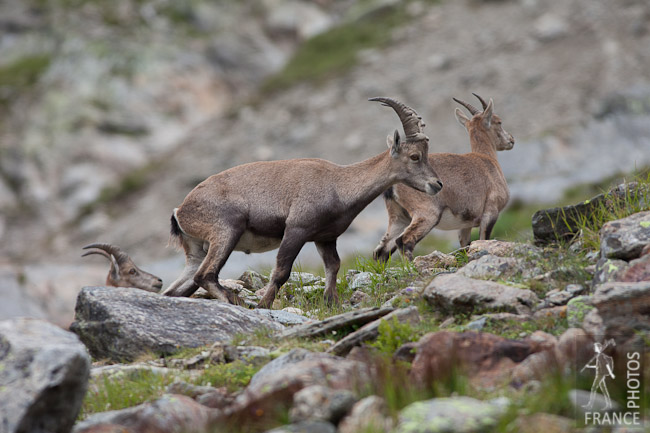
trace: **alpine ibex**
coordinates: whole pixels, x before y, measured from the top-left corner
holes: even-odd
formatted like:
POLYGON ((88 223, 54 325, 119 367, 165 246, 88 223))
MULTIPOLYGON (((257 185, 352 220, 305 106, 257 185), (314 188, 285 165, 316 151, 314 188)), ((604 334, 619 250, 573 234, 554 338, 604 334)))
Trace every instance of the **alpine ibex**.
POLYGON ((341 263, 335 246, 337 239, 348 227, 353 220, 371 201, 392 185, 401 182, 432 196, 442 189, 442 184, 426 158, 428 151, 428 137, 421 132, 424 124, 414 110, 395 100, 381 97, 369 99, 393 108, 401 120, 406 137, 403 142, 397 130, 387 140, 389 150, 377 156, 355 164, 342 166, 320 159, 301 159, 250 163, 232 168, 208 178, 192 190, 171 216, 171 237, 179 241, 186 254, 186 266, 180 277, 162 293, 171 296, 189 296, 201 286, 213 294, 221 292, 231 303, 239 302, 235 294, 224 289, 219 282, 218 275, 233 250, 249 253, 268 251, 279 247, 274 270, 259 305, 263 307, 271 307, 278 290, 288 280, 293 262, 306 242, 314 242, 325 266, 326 280, 325 298, 328 303, 338 303, 336 277, 341 263))
POLYGON ((154 292, 158 292, 162 287, 162 280, 156 276, 144 271, 137 267, 130 257, 118 247, 110 244, 102 243, 93 243, 82 248, 85 249, 93 249, 81 255, 83 257, 94 254, 102 255, 110 261, 111 265, 109 272, 106 279, 106 285, 117 287, 132 287, 154 292))
POLYGON ((428 197, 415 190, 403 185, 395 185, 383 194, 389 218, 389 224, 386 232, 373 254, 376 260, 387 260, 392 252, 398 249, 411 261, 415 245, 435 227, 444 230, 459 230, 459 240, 462 248, 470 244, 471 228, 480 226, 480 240, 488 239, 500 212, 506 205, 509 199, 509 192, 506 180, 497 159, 497 151, 510 150, 514 145, 514 137, 503 129, 501 118, 494 113, 494 105, 491 98, 487 104, 480 96, 474 94, 482 104, 482 112, 466 102, 453 98, 457 102, 467 108, 472 116, 470 120, 458 107, 455 111, 456 119, 468 130, 472 152, 465 154, 439 153, 429 155, 429 162, 446 187, 434 197, 428 197))

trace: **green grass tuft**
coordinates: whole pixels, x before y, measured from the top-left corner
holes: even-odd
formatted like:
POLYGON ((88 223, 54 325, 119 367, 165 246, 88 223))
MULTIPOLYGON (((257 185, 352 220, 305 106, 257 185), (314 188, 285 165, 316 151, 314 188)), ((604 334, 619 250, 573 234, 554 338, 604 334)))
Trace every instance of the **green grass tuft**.
POLYGON ((143 370, 132 373, 101 377, 92 381, 83 402, 81 411, 78 419, 84 419, 95 413, 132 407, 155 399, 163 395, 167 386, 175 380, 178 376, 157 373, 147 370, 143 370))
POLYGON ((23 57, 8 65, 0 67, 0 107, 8 105, 16 98, 36 84, 42 75, 47 69, 51 62, 51 56, 46 54, 40 54, 23 57))

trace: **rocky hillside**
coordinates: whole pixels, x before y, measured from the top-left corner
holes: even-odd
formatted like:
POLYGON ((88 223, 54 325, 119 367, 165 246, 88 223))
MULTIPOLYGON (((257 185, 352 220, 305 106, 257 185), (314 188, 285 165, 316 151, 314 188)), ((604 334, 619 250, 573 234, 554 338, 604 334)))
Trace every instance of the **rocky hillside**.
MULTIPOLYGON (((476 242, 453 254, 434 253, 418 257, 413 263, 393 263, 387 267, 361 260, 344 275, 339 286, 341 306, 324 305, 322 277, 295 272, 270 310, 245 308, 205 298, 207 291, 192 298, 171 298, 132 288, 84 287, 78 296, 73 334, 36 319, 17 319, 0 322, 0 419, 7 432, 34 431, 47 425, 47 431, 85 433, 250 432, 286 433, 309 432, 354 433, 521 432, 627 431, 648 421, 648 353, 650 285, 650 212, 648 208, 648 184, 623 185, 599 200, 587 219, 572 218, 555 235, 556 241, 573 229, 572 242, 549 242, 538 236, 537 245, 493 240, 476 242), (587 368, 597 358, 594 343, 599 343, 612 371, 605 388, 591 389, 595 373, 587 368), (613 417, 629 420, 623 425, 611 424, 613 417)), ((254 300, 266 277, 250 270, 239 279, 222 282, 245 299, 254 300)), ((536 236, 550 231, 542 223, 534 223, 536 236)), ((564 208, 565 215, 578 215, 581 206, 564 208)), ((550 218, 557 209, 542 212, 550 218)))

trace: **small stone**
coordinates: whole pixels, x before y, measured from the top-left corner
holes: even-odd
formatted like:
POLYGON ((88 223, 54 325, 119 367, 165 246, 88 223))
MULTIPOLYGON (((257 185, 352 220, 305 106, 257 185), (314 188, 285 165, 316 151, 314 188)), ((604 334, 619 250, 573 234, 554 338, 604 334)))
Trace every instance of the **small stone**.
POLYGON ((451 326, 455 324, 456 320, 453 316, 451 317, 449 317, 442 322, 439 326, 439 328, 443 329, 451 326))
POLYGON ((383 433, 391 431, 394 423, 392 419, 388 414, 385 401, 380 397, 372 395, 357 402, 353 407, 349 415, 343 419, 339 425, 339 433, 355 433, 364 432, 383 433))
POLYGON ((302 286, 304 288, 305 286, 324 285, 324 280, 322 277, 316 276, 310 273, 304 272, 291 272, 289 278, 288 283, 298 287, 302 286))
POLYGON ((569 293, 573 296, 576 296, 584 294, 586 290, 586 287, 580 284, 570 284, 565 287, 565 291, 569 293))
POLYGON ((444 270, 449 267, 457 266, 457 259, 452 255, 442 253, 438 251, 435 251, 430 254, 416 257, 413 262, 414 265, 419 272, 424 275, 430 275, 444 270))
POLYGON ((263 289, 268 282, 268 278, 261 274, 252 270, 248 270, 241 275, 238 280, 242 282, 242 283, 245 288, 254 292, 263 289))
POLYGON ((357 400, 352 392, 347 390, 334 390, 324 386, 318 385, 314 385, 302 389, 295 394, 293 398, 293 406, 289 413, 290 419, 294 422, 308 420, 328 421, 337 424, 341 419, 352 407, 357 400))
POLYGON ((375 278, 376 274, 369 272, 361 272, 352 276, 349 281, 349 288, 352 290, 366 290, 370 288, 372 284, 373 278, 375 278))
POLYGON ((356 305, 360 304, 370 298, 370 297, 371 296, 364 292, 359 290, 355 290, 352 295, 351 294, 350 301, 351 305, 356 305))
POLYGON ((467 324, 466 327, 467 329, 475 331, 479 331, 483 329, 485 326, 487 322, 487 317, 484 316, 467 324))
POLYGON ((569 301, 567 304, 567 319, 569 327, 581 327, 587 314, 595 308, 591 303, 592 296, 577 296, 569 301))

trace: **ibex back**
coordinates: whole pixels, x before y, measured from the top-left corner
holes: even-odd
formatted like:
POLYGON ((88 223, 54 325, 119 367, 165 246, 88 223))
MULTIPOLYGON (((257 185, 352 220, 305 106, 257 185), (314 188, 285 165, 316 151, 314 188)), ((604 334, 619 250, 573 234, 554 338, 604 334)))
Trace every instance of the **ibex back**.
POLYGON ((459 240, 462 247, 469 245, 472 227, 480 227, 480 239, 488 239, 499 214, 509 200, 508 186, 497 159, 497 151, 510 150, 514 145, 514 137, 503 129, 501 120, 493 111, 493 101, 486 102, 479 96, 475 94, 483 106, 482 112, 464 101, 453 99, 467 108, 473 116, 470 120, 456 107, 456 119, 467 129, 470 138, 471 152, 466 154, 439 153, 429 155, 429 161, 445 186, 441 193, 433 197, 428 197, 411 188, 399 184, 387 190, 384 196, 389 218, 388 229, 373 254, 376 260, 387 260, 392 253, 399 249, 408 259, 412 259, 414 246, 435 227, 444 230, 459 230, 459 240))
POLYGON ((400 118, 407 138, 402 142, 398 132, 388 139, 389 150, 377 156, 353 165, 342 166, 320 159, 301 159, 251 163, 235 167, 210 177, 193 189, 172 216, 172 235, 180 240, 186 255, 186 266, 182 274, 163 294, 171 296, 189 296, 201 286, 216 296, 234 303, 240 302, 236 295, 221 286, 218 280, 218 275, 232 251, 261 252, 279 248, 275 267, 259 306, 271 307, 278 290, 288 279, 294 260, 305 243, 314 242, 325 265, 326 279, 325 300, 330 303, 338 302, 336 278, 341 263, 335 246, 337 239, 348 227, 354 218, 375 198, 395 183, 402 182, 418 190, 432 195, 440 191, 442 185, 427 159, 428 139, 422 132, 424 125, 415 111, 399 102, 389 98, 372 98, 394 109, 400 118))

